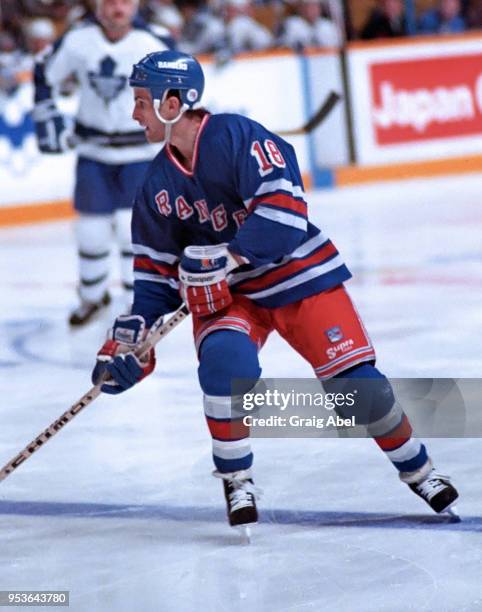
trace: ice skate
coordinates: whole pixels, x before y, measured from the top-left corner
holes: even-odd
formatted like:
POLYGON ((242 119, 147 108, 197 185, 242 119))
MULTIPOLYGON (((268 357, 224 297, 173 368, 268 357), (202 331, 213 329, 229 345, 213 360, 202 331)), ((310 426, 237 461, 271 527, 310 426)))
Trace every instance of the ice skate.
POLYGON ((460 520, 455 504, 458 499, 458 493, 454 486, 450 483, 450 478, 437 472, 430 461, 417 472, 413 473, 405 473, 400 474, 400 478, 409 486, 411 490, 425 501, 437 514, 447 513, 455 519, 460 520))
POLYGON ((79 327, 91 322, 96 315, 111 303, 111 296, 106 292, 99 302, 90 302, 82 300, 80 305, 72 312, 69 318, 69 324, 74 327, 79 327))
POLYGON ((227 473, 213 472, 214 476, 223 480, 224 491, 227 507, 227 511, 229 523, 233 528, 237 529, 247 542, 250 542, 251 533, 250 526, 257 523, 258 517, 256 505, 256 497, 260 495, 260 490, 255 487, 252 478, 250 470, 243 470, 235 472, 227 473))

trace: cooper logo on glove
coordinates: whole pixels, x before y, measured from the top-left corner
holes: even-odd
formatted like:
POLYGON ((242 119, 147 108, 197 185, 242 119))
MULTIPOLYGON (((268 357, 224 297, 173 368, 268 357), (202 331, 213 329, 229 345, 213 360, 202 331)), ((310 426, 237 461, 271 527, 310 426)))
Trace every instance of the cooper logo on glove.
POLYGON ((201 317, 210 315, 229 306, 232 302, 232 298, 227 281, 228 265, 229 254, 225 245, 218 245, 204 247, 192 246, 185 248, 179 267, 180 293, 188 308, 193 314, 201 317))

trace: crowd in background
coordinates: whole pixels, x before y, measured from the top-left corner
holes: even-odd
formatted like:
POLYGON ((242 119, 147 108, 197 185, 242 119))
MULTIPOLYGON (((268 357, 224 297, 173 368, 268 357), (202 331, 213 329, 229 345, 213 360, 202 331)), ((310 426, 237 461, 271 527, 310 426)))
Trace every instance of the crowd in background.
MULTIPOLYGON (((215 53, 219 62, 228 61, 230 57, 240 52, 285 47, 300 51, 306 47, 339 47, 348 39, 369 39, 426 34, 460 33, 472 28, 482 28, 482 0, 434 0, 430 3, 423 1, 424 9, 408 15, 406 0, 375 0, 366 2, 365 20, 358 28, 353 25, 350 5, 363 4, 358 0, 298 0, 141 0, 140 16, 163 36, 170 37, 178 49, 192 54, 215 53)), ((93 15, 93 0, 0 0, 0 92, 9 94, 31 72, 34 56, 79 20, 93 15)), ((418 9, 417 0, 410 0, 410 4, 418 9)))
POLYGON ((395 37, 415 35, 452 34, 458 34, 472 28, 482 28, 482 0, 434 0, 428 8, 412 16, 406 10, 407 6, 404 0, 380 0, 372 11, 358 34, 359 38, 367 40, 379 38, 395 37))

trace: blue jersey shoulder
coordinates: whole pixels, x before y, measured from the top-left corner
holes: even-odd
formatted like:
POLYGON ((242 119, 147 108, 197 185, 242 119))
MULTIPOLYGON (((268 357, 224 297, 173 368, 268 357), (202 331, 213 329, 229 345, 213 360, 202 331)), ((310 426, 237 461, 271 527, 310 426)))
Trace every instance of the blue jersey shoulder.
POLYGON ((220 113, 211 115, 209 122, 209 128, 206 130, 209 135, 208 139, 211 144, 232 147, 235 154, 242 153, 246 154, 254 141, 258 140, 263 142, 267 140, 273 140, 284 152, 289 151, 289 155, 294 155, 294 149, 290 144, 258 122, 243 115, 232 113, 220 113))
POLYGON ((285 152, 289 151, 290 155, 294 156, 295 152, 292 145, 257 121, 240 114, 230 113, 219 113, 212 116, 210 120, 212 123, 211 127, 216 129, 210 131, 217 133, 220 138, 229 136, 232 140, 237 151, 239 152, 239 147, 244 145, 249 147, 254 141, 259 140, 264 142, 266 140, 272 140, 285 152))
POLYGON ((219 113, 211 116, 210 121, 214 125, 220 130, 224 129, 235 134, 249 136, 255 133, 262 133, 271 134, 268 129, 254 120, 240 114, 232 113, 219 113))

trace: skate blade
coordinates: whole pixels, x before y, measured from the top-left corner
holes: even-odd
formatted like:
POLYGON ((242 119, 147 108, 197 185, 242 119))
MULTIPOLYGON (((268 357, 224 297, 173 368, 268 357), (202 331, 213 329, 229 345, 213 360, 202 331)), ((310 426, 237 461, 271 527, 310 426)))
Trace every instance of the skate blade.
POLYGON ((452 522, 456 523, 457 522, 461 522, 461 518, 458 512, 457 507, 456 505, 452 505, 447 508, 444 512, 446 514, 450 517, 451 521, 452 522))
POLYGON ((251 541, 251 534, 252 536, 251 527, 248 525, 238 525, 232 527, 238 532, 242 539, 244 544, 250 545, 251 541))

